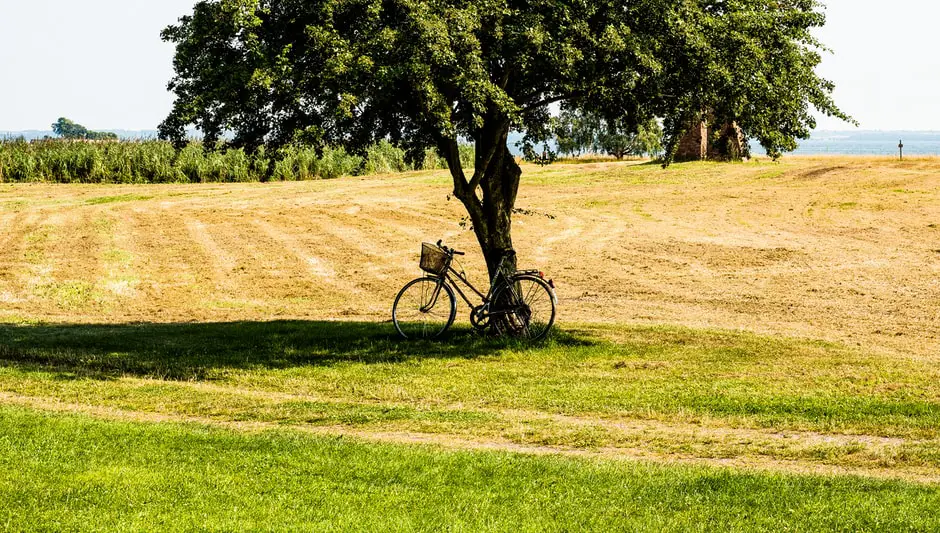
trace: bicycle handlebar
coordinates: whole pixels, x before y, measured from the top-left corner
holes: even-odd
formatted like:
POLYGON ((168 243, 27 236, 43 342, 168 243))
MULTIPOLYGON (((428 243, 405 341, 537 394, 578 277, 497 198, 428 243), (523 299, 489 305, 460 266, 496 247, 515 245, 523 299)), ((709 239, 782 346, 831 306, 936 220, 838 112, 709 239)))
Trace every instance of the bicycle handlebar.
POLYGON ((452 255, 466 256, 464 255, 467 255, 463 252, 455 250, 456 249, 449 248, 445 245, 442 244, 442 240, 437 241, 437 246, 446 252, 452 255))
MULTIPOLYGON (((437 246, 446 252, 452 255, 466 256, 465 252, 462 252, 455 249, 449 248, 445 245, 444 246, 442 240, 437 240, 437 246)), ((515 257, 517 254, 515 250, 506 250, 503 255, 503 259, 515 257)))

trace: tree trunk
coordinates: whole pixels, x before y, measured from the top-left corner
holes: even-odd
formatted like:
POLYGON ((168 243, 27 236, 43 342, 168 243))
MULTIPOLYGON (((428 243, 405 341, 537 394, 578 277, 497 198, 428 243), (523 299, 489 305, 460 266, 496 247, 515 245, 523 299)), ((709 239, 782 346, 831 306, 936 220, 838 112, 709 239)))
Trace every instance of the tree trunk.
POLYGON ((479 136, 476 143, 476 168, 472 179, 467 181, 460 163, 458 146, 456 140, 447 140, 441 146, 450 167, 455 186, 454 194, 466 208, 485 259, 491 280, 495 275, 504 256, 509 255, 503 264, 504 272, 511 273, 517 268, 511 233, 513 212, 522 171, 507 147, 508 124, 504 124, 479 136))
POLYGON ((503 257, 510 253, 503 266, 507 273, 515 272, 516 261, 511 233, 512 227, 512 216, 521 176, 521 169, 503 141, 481 181, 481 187, 483 195, 482 203, 485 225, 485 232, 475 226, 476 234, 487 263, 488 270, 491 278, 495 275, 503 257))

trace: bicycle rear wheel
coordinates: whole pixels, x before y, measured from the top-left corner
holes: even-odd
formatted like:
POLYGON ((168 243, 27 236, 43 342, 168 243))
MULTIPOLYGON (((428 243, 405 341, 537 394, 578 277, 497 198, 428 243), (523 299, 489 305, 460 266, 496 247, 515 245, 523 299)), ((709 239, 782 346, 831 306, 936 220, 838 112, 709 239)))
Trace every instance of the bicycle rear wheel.
POLYGON ((414 280, 406 285, 399 293, 394 303, 392 315, 396 330, 404 339, 431 339, 439 337, 452 325, 456 316, 456 299, 452 289, 439 277, 426 277, 414 280))
POLYGON ((556 315, 556 300, 553 289, 541 278, 533 276, 521 276, 513 278, 494 291, 491 321, 498 334, 535 341, 543 339, 549 332, 554 323, 556 315))

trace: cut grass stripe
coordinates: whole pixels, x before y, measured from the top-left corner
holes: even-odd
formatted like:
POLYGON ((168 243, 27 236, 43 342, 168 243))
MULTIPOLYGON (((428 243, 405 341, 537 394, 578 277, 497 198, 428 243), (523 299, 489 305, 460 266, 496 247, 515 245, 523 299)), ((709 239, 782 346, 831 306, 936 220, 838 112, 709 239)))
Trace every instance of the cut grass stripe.
POLYGON ((488 452, 446 452, 431 447, 367 444, 344 438, 313 437, 287 432, 243 434, 191 425, 106 422, 81 417, 43 414, 20 409, 0 408, 0 522, 6 529, 131 530, 231 529, 401 531, 415 530, 498 531, 630 530, 634 531, 693 530, 932 530, 940 527, 940 492, 936 487, 852 478, 741 473, 726 469, 614 462, 488 452))

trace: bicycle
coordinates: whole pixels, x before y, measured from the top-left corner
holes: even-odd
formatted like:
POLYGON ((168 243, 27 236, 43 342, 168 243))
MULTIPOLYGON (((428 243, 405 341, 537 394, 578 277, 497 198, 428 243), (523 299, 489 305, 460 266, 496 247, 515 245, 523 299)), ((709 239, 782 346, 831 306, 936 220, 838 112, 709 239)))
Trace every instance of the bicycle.
POLYGON ((458 307, 454 290, 471 309, 470 322, 475 330, 482 333, 489 329, 501 336, 510 336, 535 341, 543 339, 549 332, 555 321, 557 299, 553 280, 545 280, 544 273, 537 270, 517 270, 509 276, 504 271, 505 262, 516 255, 511 251, 504 255, 485 295, 472 285, 463 272, 459 272, 452 267, 455 256, 465 256, 464 252, 448 248, 438 240, 437 244, 423 243, 420 266, 427 274, 406 284, 395 299, 391 316, 396 329, 404 339, 431 339, 440 337, 453 325, 458 307), (458 280, 482 299, 482 304, 476 306, 461 289, 458 280))

